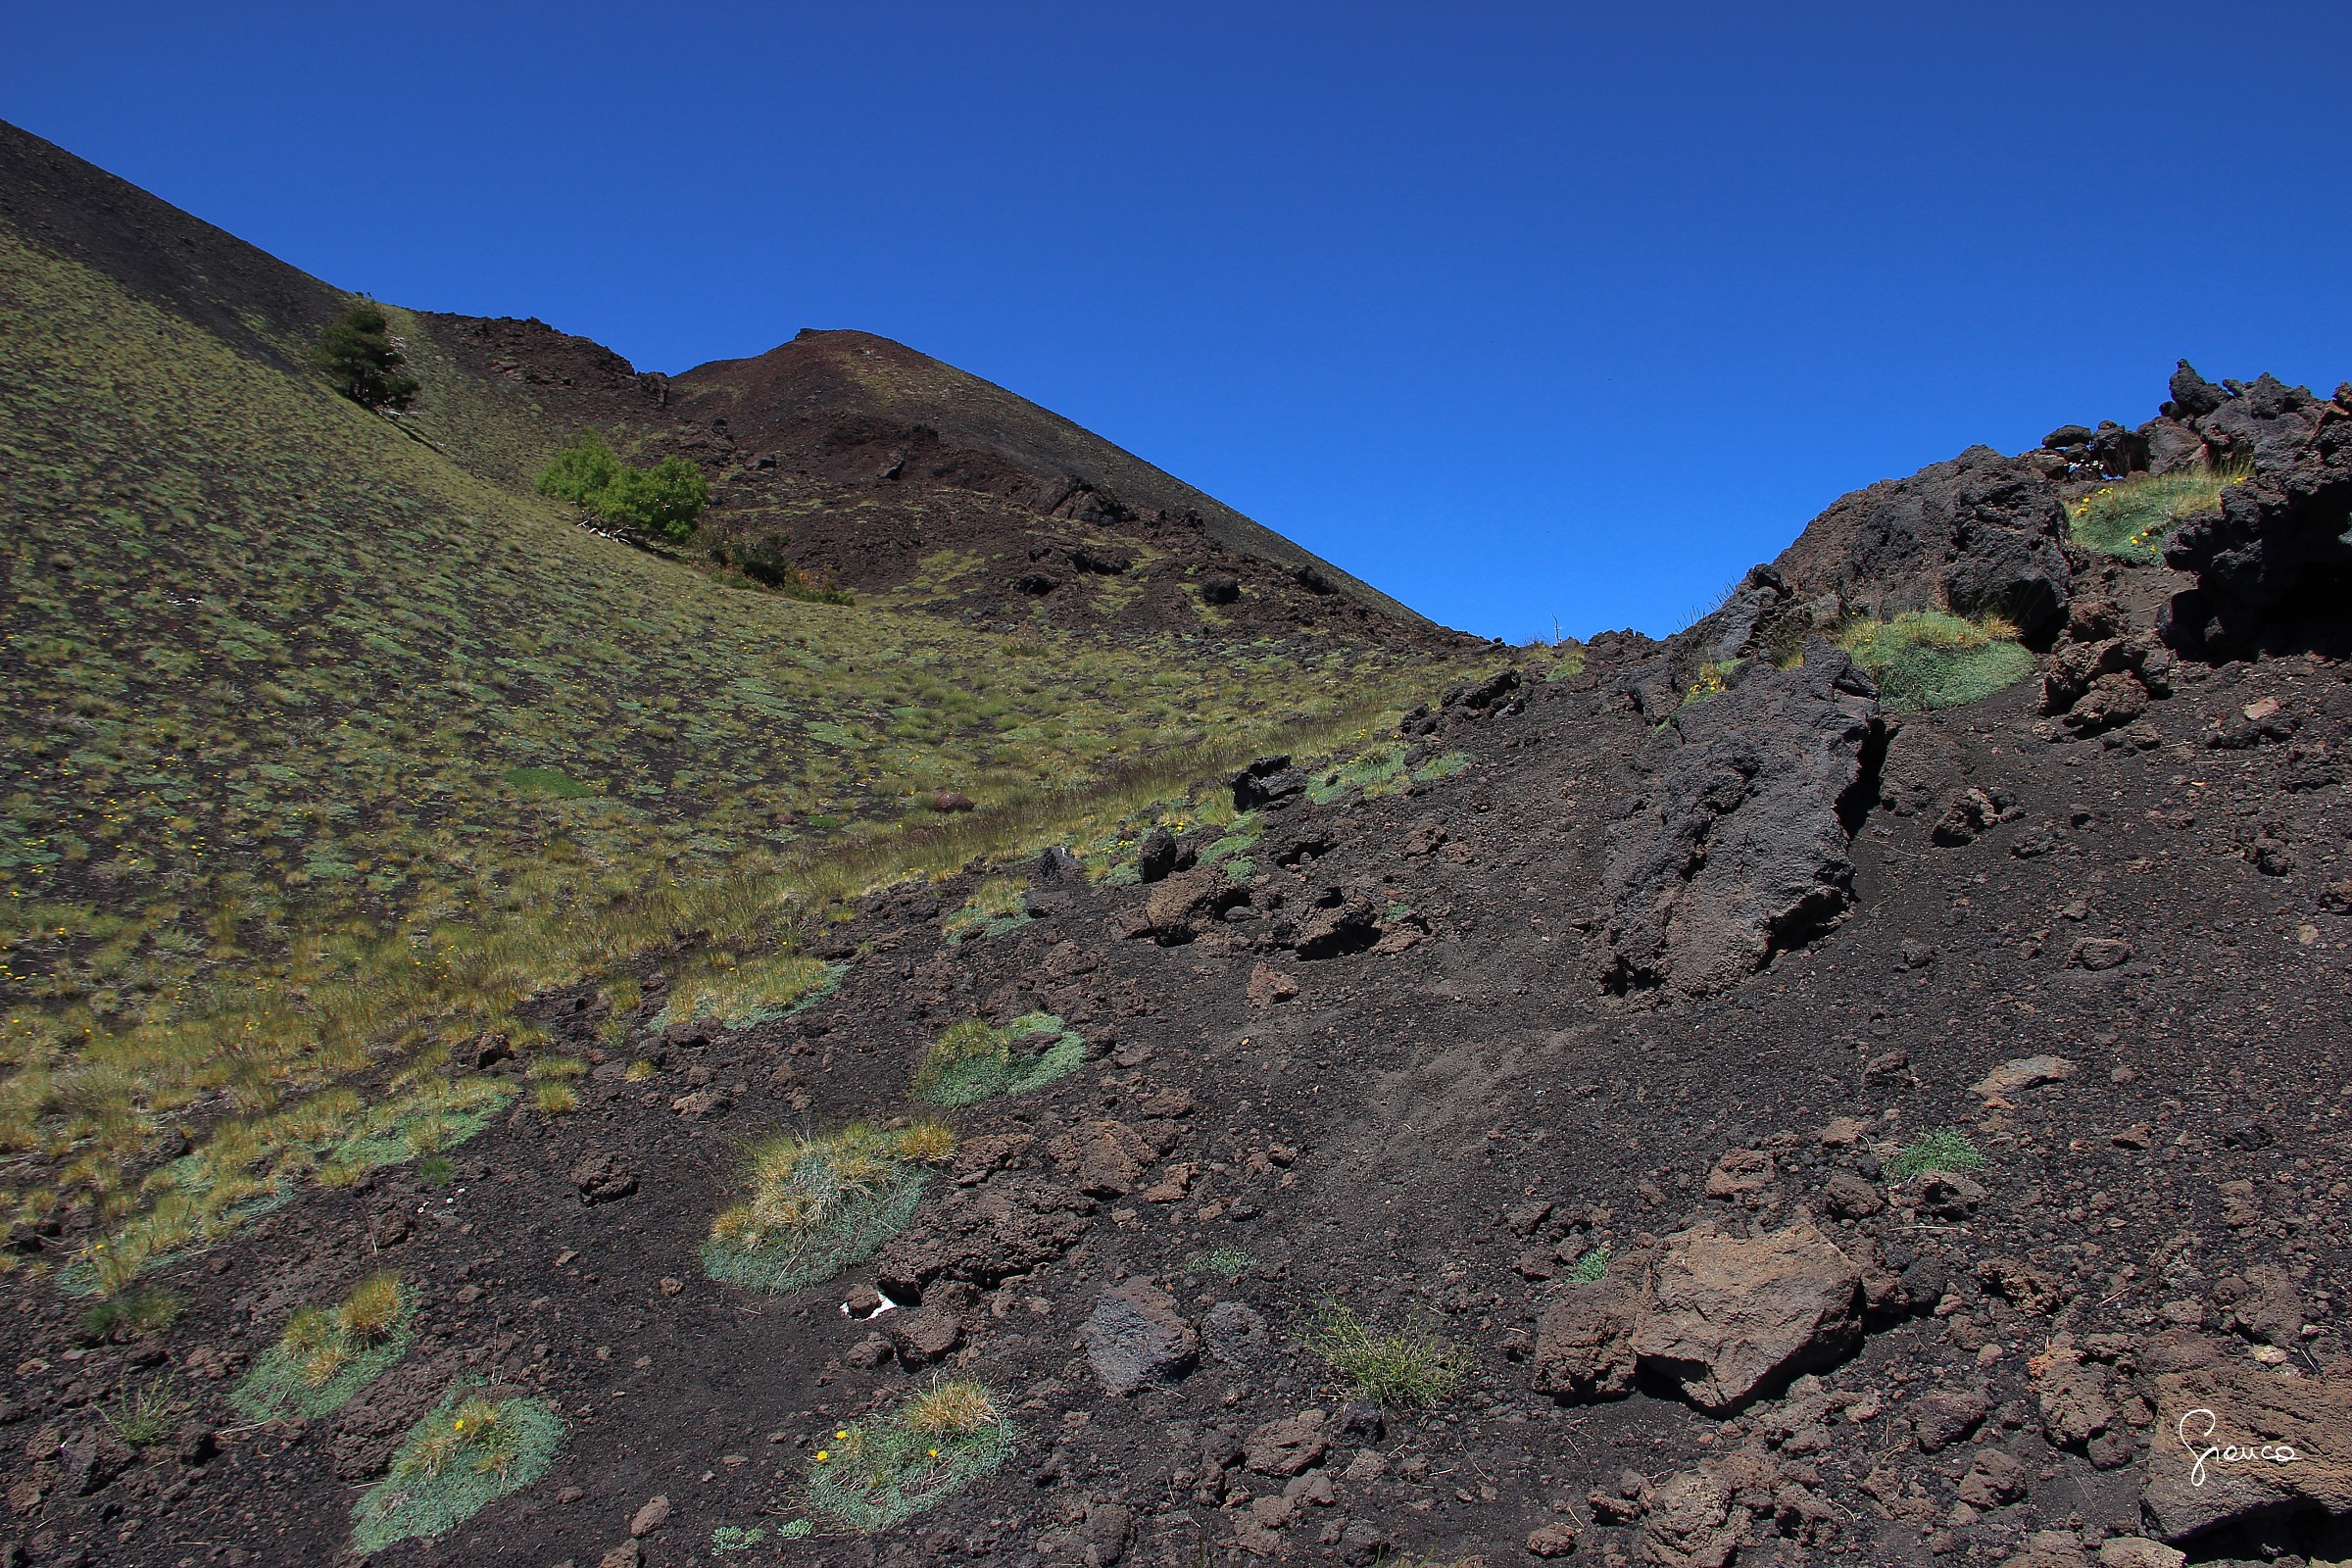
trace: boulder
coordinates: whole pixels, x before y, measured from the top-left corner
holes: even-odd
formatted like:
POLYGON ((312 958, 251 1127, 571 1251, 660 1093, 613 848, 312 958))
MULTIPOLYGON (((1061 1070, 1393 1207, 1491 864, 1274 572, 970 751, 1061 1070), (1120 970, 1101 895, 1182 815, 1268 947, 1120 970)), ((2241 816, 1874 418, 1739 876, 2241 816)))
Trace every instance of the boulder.
POLYGON ((591 1205, 613 1200, 635 1194, 640 1186, 636 1174, 624 1167, 612 1152, 591 1148, 570 1171, 570 1179, 583 1203, 591 1205))
POLYGON ((1987 1447, 1979 1452, 1959 1484, 1957 1494, 1960 1500, 1984 1509, 2005 1506, 2024 1497, 2029 1490, 2027 1469, 2019 1460, 2001 1449, 1987 1447))
POLYGON ((1635 1333, 1632 1347, 1643 1369, 1671 1377, 1699 1408, 1719 1414, 1739 1408, 1774 1381, 1843 1358, 1861 1342, 1859 1266, 1811 1225, 1801 1223, 1765 1236, 1742 1238, 1689 1232, 1670 1238, 1652 1269, 1651 1310, 1635 1333))
POLYGON ((1705 1195, 1710 1198, 1728 1199, 1759 1191, 1771 1182, 1775 1174, 1775 1165, 1771 1155, 1760 1151, 1735 1149, 1725 1152, 1710 1171, 1705 1184, 1705 1195))
POLYGON ((1364 951, 1375 945, 1381 937, 1380 913, 1369 897, 1360 893, 1346 893, 1330 904, 1310 908, 1300 918, 1291 941, 1300 959, 1317 960, 1364 951))
POLYGON ((1991 1410, 1990 1400, 1982 1390, 1942 1389, 1922 1396, 1912 1403, 1910 1419, 1916 1446, 1922 1453, 1935 1453, 1962 1440, 1978 1429, 1991 1410))
POLYGON ((1180 1315, 1168 1295, 1142 1281, 1130 1281, 1102 1295, 1083 1326, 1080 1336, 1099 1383, 1108 1395, 1123 1396, 1177 1381, 1197 1366, 1200 1336, 1180 1315))
POLYGON ((2251 1361, 2218 1359, 2201 1366, 2153 1378, 2157 1421, 2141 1496, 2143 1516, 2162 1540, 2179 1545, 2197 1534, 2259 1516, 2352 1515, 2352 1458, 2343 1446, 2343 1434, 2352 1430, 2352 1384, 2335 1378, 2284 1377, 2251 1361))
POLYGON ((1315 1411, 1258 1426, 1246 1440, 1243 1457, 1244 1466, 1256 1473, 1280 1479, 1294 1477, 1321 1462, 1328 1450, 1321 1412, 1315 1411))
POLYGON ((1652 1489, 1649 1507, 1642 1521, 1642 1560, 1658 1568, 1723 1568, 1731 1561, 1746 1520, 1744 1514, 1734 1517, 1734 1487, 1717 1469, 1705 1465, 1668 1477, 1652 1489))
POLYGON ((2320 418, 2311 410, 2289 410, 2266 421, 2230 423, 2230 410, 2204 420, 2206 438, 2255 456, 2257 467, 2248 478, 2224 490, 2217 510, 2189 516, 2175 532, 2164 553, 2167 565, 2195 576, 2195 586, 2176 595, 2160 618, 2159 631, 2171 646, 2197 657, 2217 660, 2310 645, 2340 652, 2352 635, 2342 607, 2352 600, 2352 418, 2320 418))
POLYGON ((2067 1058, 2047 1054, 2007 1060, 1996 1066, 1971 1088, 1971 1092, 1982 1097, 2012 1095, 2047 1083, 2072 1079, 2079 1071, 2078 1064, 2067 1058))
POLYGON ((874 1262, 876 1283, 897 1300, 917 1299, 932 1280, 956 1279, 986 1288, 1060 1255, 1086 1234, 1095 1201, 1070 1188, 1041 1177, 1000 1176, 977 1187, 953 1189, 941 1200, 924 1205, 913 1224, 882 1249, 874 1262))
POLYGON ((1637 1282, 1617 1273, 1596 1282, 1570 1284, 1540 1320, 1534 1357, 1533 1391, 1577 1403, 1631 1394, 1638 1366, 1632 1343, 1646 1306, 1637 1282))
POLYGON ((1074 1179, 1081 1191, 1094 1198, 1123 1197, 1135 1190, 1157 1152, 1134 1128, 1114 1118, 1093 1119, 1048 1142, 1047 1152, 1063 1171, 1074 1179))
POLYGON ((1247 899, 1245 891, 1234 886, 1221 870, 1211 865, 1172 873, 1153 885, 1145 905, 1143 929, 1138 933, 1151 936, 1159 946, 1178 946, 1192 941, 1221 918, 1225 910, 1247 899))
POLYGON ((1236 809, 1244 811, 1260 808, 1277 801, 1305 794, 1309 781, 1304 771, 1292 766, 1292 759, 1287 755, 1258 758, 1239 771, 1231 781, 1233 803, 1236 809))
POLYGON ((1884 750, 1887 729, 1879 715, 1876 689, 1842 651, 1816 637, 1796 669, 1781 670, 1754 662, 1739 666, 1728 690, 1675 709, 1646 749, 1640 792, 1608 830, 1604 887, 1608 912, 1601 987, 1620 994, 1669 986, 1689 995, 1717 989, 1764 966, 1776 952, 1800 945, 1840 922, 1853 901, 1848 817, 1866 807, 1876 788, 1857 790, 1884 750))
POLYGON ((1265 1317, 1245 1302, 1226 1300, 1212 1304, 1202 1318, 1199 1329, 1208 1352, 1219 1362, 1241 1369, 1251 1365, 1261 1358, 1270 1345, 1270 1333, 1265 1317))

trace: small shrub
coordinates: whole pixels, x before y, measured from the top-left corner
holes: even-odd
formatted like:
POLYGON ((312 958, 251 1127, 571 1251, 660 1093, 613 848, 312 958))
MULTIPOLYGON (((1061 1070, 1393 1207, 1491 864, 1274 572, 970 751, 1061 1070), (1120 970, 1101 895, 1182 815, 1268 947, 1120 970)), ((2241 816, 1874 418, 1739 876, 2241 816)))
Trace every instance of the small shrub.
POLYGON ((1457 1386, 1466 1369, 1466 1357, 1458 1346, 1417 1322, 1387 1334, 1374 1333, 1351 1307, 1335 1299, 1325 1300, 1306 1336, 1309 1347, 1356 1391, 1387 1404, 1426 1406, 1444 1399, 1457 1386))
POLYGON ((857 1123, 829 1135, 777 1137, 752 1151, 748 1200, 716 1215, 701 1255, 707 1273, 715 1280, 773 1292, 817 1283, 870 1256, 910 1220, 928 1174, 926 1166, 953 1152, 953 1135, 920 1123, 890 1133, 857 1123))
POLYGON ((2222 490, 2245 478, 2250 469, 2242 465, 2215 470, 2132 475, 2091 492, 2069 507, 2070 531, 2077 544, 2140 565, 2157 564, 2173 529, 2190 514, 2218 507, 2222 490))
POLYGON ((1841 630, 1838 640, 1878 685, 1888 707, 1913 710, 1948 708, 1984 699, 2031 675, 2034 665, 2034 655, 2017 640, 2017 628, 1993 615, 1973 621, 1938 612, 1907 612, 1890 620, 1857 619, 1841 630))
POLYGON ((340 1408, 404 1354, 412 1337, 413 1301, 395 1273, 379 1272, 361 1279, 333 1308, 311 1303, 293 1312, 277 1342, 264 1351, 230 1395, 232 1404, 255 1421, 324 1416, 340 1408))
POLYGON ((103 1414, 108 1425, 122 1442, 134 1448, 145 1448, 172 1438, 182 1418, 194 1411, 193 1401, 174 1396, 168 1379, 160 1378, 147 1386, 127 1391, 121 1401, 103 1414))
POLYGON ((378 306, 365 302, 352 306, 325 326, 309 353, 310 365, 329 379, 340 394, 369 409, 406 409, 420 388, 417 379, 401 368, 406 359, 390 338, 388 318, 378 306))
POLYGON ((1015 1431, 994 1396, 976 1381, 956 1380, 911 1396, 887 1417, 839 1429, 814 1451, 808 1471, 807 1499, 810 1511, 844 1528, 864 1534, 887 1529, 963 1490, 973 1481, 997 1469, 1014 1448, 1015 1431))
POLYGON ((592 508, 595 499, 616 480, 625 466, 601 439, 591 433, 583 436, 574 445, 562 451, 542 473, 536 485, 540 493, 584 508, 592 508))
POLYGON ((1611 1249, 1605 1244, 1586 1250, 1564 1277, 1570 1283, 1595 1284, 1604 1277, 1611 1255, 1611 1249))
POLYGON ((545 1402, 528 1396, 492 1401, 463 1383, 451 1389, 432 1413, 413 1427, 394 1457, 387 1477, 365 1494, 355 1509, 355 1544, 362 1553, 373 1553, 400 1540, 440 1536, 492 1501, 526 1486, 546 1472, 564 1437, 564 1425, 545 1402))
POLYGON ((1983 1170, 1985 1164, 1984 1157, 1970 1139, 1958 1129, 1948 1127, 1929 1132, 1912 1143, 1886 1163, 1884 1173, 1888 1183, 1899 1184, 1927 1171, 1937 1170, 1959 1173, 1983 1170))
POLYGON ((910 1089, 913 1098, 931 1103, 955 1107, 1026 1092, 1068 1075, 1084 1062, 1084 1041, 1056 1015, 1034 1011, 999 1029, 978 1018, 952 1025, 934 1041, 915 1069, 910 1089))

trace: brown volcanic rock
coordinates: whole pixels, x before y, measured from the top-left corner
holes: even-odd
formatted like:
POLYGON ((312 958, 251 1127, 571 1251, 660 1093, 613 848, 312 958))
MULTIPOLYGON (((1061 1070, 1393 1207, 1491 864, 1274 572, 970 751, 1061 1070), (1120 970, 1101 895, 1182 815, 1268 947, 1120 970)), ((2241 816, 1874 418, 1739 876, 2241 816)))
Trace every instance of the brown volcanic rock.
POLYGON ((2140 1502, 2157 1535, 2176 1544, 2199 1532, 2267 1512, 2320 1511, 2340 1516, 2352 1513, 2352 1455, 2345 1450, 2344 1434, 2352 1429, 2352 1384, 2333 1378, 2285 1377, 2249 1361, 2216 1361, 2208 1365, 2153 1378, 2157 1420, 2140 1502))
POLYGON ((1691 1233, 1670 1238, 1653 1270, 1650 1310, 1634 1336, 1633 1348, 1644 1368, 1675 1378, 1694 1404, 1713 1413, 1735 1409, 1776 1377, 1838 1360, 1860 1344, 1859 1267, 1810 1224, 1750 1239, 1691 1233))

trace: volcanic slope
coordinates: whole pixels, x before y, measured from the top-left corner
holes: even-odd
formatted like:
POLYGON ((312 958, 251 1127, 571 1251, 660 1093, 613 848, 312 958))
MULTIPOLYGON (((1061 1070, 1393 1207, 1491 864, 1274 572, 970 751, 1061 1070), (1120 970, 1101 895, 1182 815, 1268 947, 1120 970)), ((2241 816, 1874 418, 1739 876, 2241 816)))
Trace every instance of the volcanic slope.
MULTIPOLYGON (((773 950, 767 915, 780 885, 848 847, 865 863, 949 861, 1032 814, 1084 809, 1093 783, 1121 788, 1316 726, 1343 731, 1441 687, 1460 640, 1419 622, 1258 632, 1204 612, 1179 629, 1024 622, 1013 635, 884 604, 804 603, 709 564, 595 535, 528 484, 579 422, 502 375, 476 378, 397 309, 424 388, 415 417, 394 422, 335 397, 299 363, 318 323, 347 301, 335 291, 24 133, 0 126, 0 505, 9 518, 0 691, 0 954, 8 1083, 0 1093, 0 1138, 19 1158, 4 1186, 10 1209, 70 1230, 122 1204, 140 1153, 308 1105, 316 1137, 361 1113, 338 1076, 503 1023, 514 999, 677 931, 726 929, 747 960, 773 950), (937 804, 977 808, 945 827, 937 804)), ((208 1220, 241 1200, 233 1183, 199 1204, 208 1220)))

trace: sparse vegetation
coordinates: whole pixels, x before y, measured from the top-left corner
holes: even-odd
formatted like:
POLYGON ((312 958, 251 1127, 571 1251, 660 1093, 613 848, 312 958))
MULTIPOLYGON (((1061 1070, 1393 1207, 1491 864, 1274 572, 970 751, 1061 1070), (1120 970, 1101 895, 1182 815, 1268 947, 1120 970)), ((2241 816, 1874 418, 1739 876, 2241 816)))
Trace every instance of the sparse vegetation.
POLYGON ((1231 1280, 1237 1280, 1257 1262, 1254 1255, 1244 1249, 1236 1247, 1223 1247, 1196 1258, 1200 1270, 1231 1280))
POLYGON ((432 1413, 413 1427, 394 1456, 387 1476, 365 1494, 355 1509, 355 1546, 369 1554, 401 1540, 440 1536, 493 1500, 527 1486, 547 1470, 564 1437, 564 1425, 544 1401, 526 1396, 491 1401, 470 1385, 454 1386, 432 1413))
POLYGON ((231 1393, 232 1403, 251 1420, 323 1416, 339 1409, 404 1354, 412 1337, 413 1300, 395 1273, 377 1272, 361 1279, 335 1306, 307 1305, 294 1311, 277 1341, 263 1352, 231 1393))
POLYGON ((89 1307, 81 1319, 81 1335, 87 1343, 100 1343, 119 1336, 130 1336, 169 1329, 177 1319, 184 1305, 181 1296, 168 1289, 148 1287, 104 1299, 89 1307))
POLYGON ((817 1444, 808 1468, 807 1502, 811 1512, 844 1528, 866 1534, 887 1529, 950 1496, 1000 1466, 1014 1448, 1015 1431, 994 1395, 978 1382, 958 1378, 913 1394, 888 1416, 837 1429, 817 1444))
POLYGON ((1032 922, 1026 909, 1024 885, 1018 877, 996 877, 983 882, 959 908, 949 915, 942 926, 951 947, 967 940, 1002 935, 1032 922))
POLYGON ((370 301, 352 305, 324 327, 308 355, 313 368, 327 377, 341 395, 368 409, 402 410, 413 403, 420 387, 416 378, 405 369, 406 358, 391 336, 385 311, 370 301))
POLYGON ((1883 700, 1890 707, 1903 710, 1943 709, 1981 700, 2030 676, 2034 666, 2034 655, 2019 641, 2017 627, 1994 615, 1973 620, 1933 611, 1904 612, 1888 620, 1858 618, 1842 627, 1837 640, 1880 686, 1883 700))
POLYGON ((533 1087, 533 1102, 536 1109, 543 1115, 556 1116, 570 1114, 578 1108, 578 1094, 569 1083, 559 1081, 543 1081, 533 1087))
POLYGON ((946 1106, 961 1106, 1033 1090, 1063 1077, 1083 1063, 1085 1042, 1054 1014, 1033 1011, 1000 1028, 975 1017, 952 1025, 932 1042, 914 1071, 910 1091, 915 1100, 946 1106))
POLYGON ((658 1021, 662 1025, 710 1018, 729 1029, 739 1029, 790 1015, 826 994, 838 983, 846 968, 784 950, 741 960, 722 949, 706 954, 673 987, 658 1021))
POLYGON ((1461 1348, 1417 1319, 1392 1332, 1378 1333, 1367 1326, 1353 1308, 1335 1298, 1327 1298, 1308 1325, 1304 1343, 1354 1390, 1385 1404, 1418 1407, 1435 1404, 1450 1395, 1467 1369, 1467 1358, 1461 1348))
POLYGON ((118 1403, 104 1412, 104 1419, 118 1438, 133 1448, 146 1448, 172 1438, 182 1418, 193 1412, 194 1402, 175 1396, 168 1378, 159 1378, 150 1383, 127 1390, 118 1403))
POLYGON ((1592 1248, 1584 1252, 1563 1277, 1567 1282, 1588 1284, 1596 1283, 1604 1277, 1611 1257, 1611 1248, 1604 1244, 1592 1248))
POLYGON ((1984 1156, 1961 1130, 1947 1127, 1929 1132, 1913 1142, 1885 1164, 1884 1175, 1890 1184, 1899 1184, 1930 1170, 1963 1173, 1981 1170, 1985 1166, 1984 1156))
POLYGON ((2157 564, 2173 530, 2190 514, 2219 507, 2222 490, 2247 477, 2249 466, 2237 465, 2217 469, 2131 475, 2096 489, 2069 507, 2070 531, 2077 544, 2140 565, 2157 564))
POLYGON ((924 1122, 888 1132, 856 1122, 832 1134, 777 1137, 754 1149, 750 1160, 748 1200, 716 1215, 701 1253, 705 1268, 712 1279, 772 1292, 817 1283, 868 1257, 910 1220, 931 1165, 956 1148, 952 1130, 924 1122))

